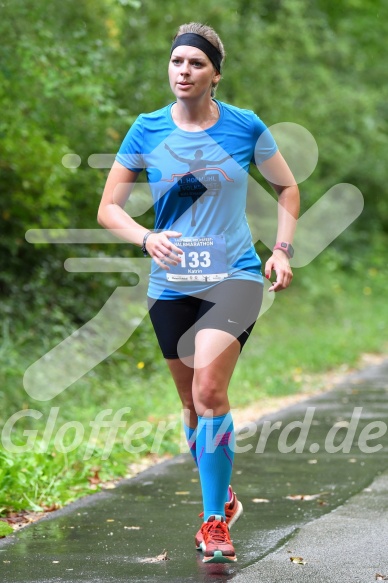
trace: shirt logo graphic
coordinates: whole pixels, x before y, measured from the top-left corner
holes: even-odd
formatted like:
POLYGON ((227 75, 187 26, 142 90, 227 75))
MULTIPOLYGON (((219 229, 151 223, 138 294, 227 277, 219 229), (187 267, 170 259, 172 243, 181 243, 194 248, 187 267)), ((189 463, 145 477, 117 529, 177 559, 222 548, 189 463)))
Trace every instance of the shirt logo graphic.
POLYGON ((210 196, 218 196, 221 189, 221 183, 218 174, 222 174, 226 181, 231 182, 235 181, 227 175, 226 172, 217 166, 222 164, 232 156, 228 155, 219 160, 208 160, 203 158, 203 150, 199 149, 195 151, 194 158, 184 158, 176 154, 166 143, 165 147, 171 155, 178 161, 189 165, 189 171, 184 173, 175 173, 171 175, 171 179, 162 179, 167 182, 173 182, 176 178, 179 189, 178 196, 183 197, 191 197, 192 201, 192 218, 191 225, 196 226, 196 213, 198 199, 201 203, 205 202, 201 195, 210 196), (210 174, 205 173, 209 171, 214 171, 210 174))

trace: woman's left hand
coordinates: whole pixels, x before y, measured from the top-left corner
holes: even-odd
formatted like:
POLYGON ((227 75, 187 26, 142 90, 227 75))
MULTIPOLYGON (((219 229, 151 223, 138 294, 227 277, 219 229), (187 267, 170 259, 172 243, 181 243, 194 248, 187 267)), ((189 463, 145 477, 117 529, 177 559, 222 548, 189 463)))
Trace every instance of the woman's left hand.
POLYGON ((272 271, 273 269, 276 274, 276 281, 271 284, 273 285, 267 290, 277 292, 287 288, 292 281, 293 275, 288 258, 282 250, 275 250, 265 265, 265 277, 270 280, 272 271))

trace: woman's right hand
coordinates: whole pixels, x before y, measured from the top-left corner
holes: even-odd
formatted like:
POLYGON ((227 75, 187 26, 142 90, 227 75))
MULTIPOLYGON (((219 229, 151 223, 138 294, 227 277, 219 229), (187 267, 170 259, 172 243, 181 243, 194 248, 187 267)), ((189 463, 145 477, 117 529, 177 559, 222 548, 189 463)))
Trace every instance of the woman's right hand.
POLYGON ((156 262, 159 267, 166 270, 170 269, 168 265, 177 265, 181 260, 182 250, 171 242, 169 238, 174 238, 181 237, 183 234, 175 231, 165 231, 161 232, 151 232, 147 238, 145 246, 148 253, 152 259, 156 262))

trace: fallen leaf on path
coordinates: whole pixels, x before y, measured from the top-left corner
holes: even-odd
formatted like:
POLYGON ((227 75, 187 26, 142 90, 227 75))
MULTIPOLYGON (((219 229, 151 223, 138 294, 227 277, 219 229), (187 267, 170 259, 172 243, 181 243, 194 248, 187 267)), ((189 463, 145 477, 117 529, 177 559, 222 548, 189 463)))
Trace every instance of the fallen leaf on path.
POLYGON ((104 489, 115 489, 116 487, 116 486, 115 482, 109 481, 107 482, 101 483, 101 488, 104 489))
POLYGON ((100 484, 101 483, 101 479, 99 475, 99 472, 100 468, 97 468, 93 470, 93 475, 88 477, 87 480, 88 478, 89 483, 91 486, 100 484))
POLYGON ((6 518, 0 519, 0 527, 2 522, 6 522, 15 530, 19 529, 29 524, 37 521, 44 517, 48 513, 53 512, 61 507, 57 504, 53 504, 50 506, 42 506, 42 512, 37 512, 22 510, 18 512, 9 512, 6 518))
POLYGON ((292 563, 304 565, 306 564, 306 561, 301 557, 290 557, 290 560, 292 563))
POLYGON ((286 496, 287 499, 292 500, 300 500, 309 501, 318 499, 322 496, 323 496, 329 493, 327 492, 322 492, 320 493, 311 495, 305 494, 292 495, 286 496))
POLYGON ((163 550, 163 552, 159 555, 155 557, 147 558, 141 560, 141 562, 146 563, 153 563, 170 560, 170 559, 167 555, 167 550, 163 550))
POLYGON ((49 506, 45 505, 42 505, 44 512, 53 512, 59 509, 60 507, 58 504, 54 503, 49 506))
POLYGON ((388 580, 388 576, 383 575, 378 573, 376 573, 375 578, 377 580, 388 580))

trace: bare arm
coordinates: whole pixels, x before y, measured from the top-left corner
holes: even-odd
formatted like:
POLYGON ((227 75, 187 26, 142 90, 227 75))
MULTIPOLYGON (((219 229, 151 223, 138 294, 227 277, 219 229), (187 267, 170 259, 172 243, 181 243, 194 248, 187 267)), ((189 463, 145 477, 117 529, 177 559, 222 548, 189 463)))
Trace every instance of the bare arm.
POLYGON ((118 162, 114 162, 107 179, 98 211, 97 219, 99 224, 107 229, 119 229, 121 237, 131 243, 141 246, 145 234, 147 230, 131 218, 124 210, 124 206, 128 199, 138 177, 138 173, 127 169, 118 162))
MULTIPOLYGON (((107 229, 116 230, 120 230, 120 237, 132 244, 142 246, 144 237, 148 230, 137 222, 124 211, 124 206, 130 195, 138 177, 138 173, 129 170, 115 160, 107 179, 98 211, 97 219, 99 224, 107 229)), ((152 233, 147 240, 147 250, 150 256, 155 260, 158 265, 164 269, 169 269, 166 263, 175 264, 181 259, 177 256, 183 252, 169 241, 169 237, 178 237, 182 234, 175 231, 165 231, 160 233, 152 233)))
MULTIPOLYGON (((270 159, 262 163, 259 167, 260 171, 278 194, 278 224, 276 242, 283 242, 292 243, 299 214, 300 204, 299 190, 294 178, 288 166, 280 152, 276 152, 270 159)), ((279 291, 289 286, 293 276, 287 255, 281 250, 275 250, 265 265, 265 274, 268 280, 271 276, 272 269, 276 274, 276 280, 269 289, 269 291, 279 291)))

